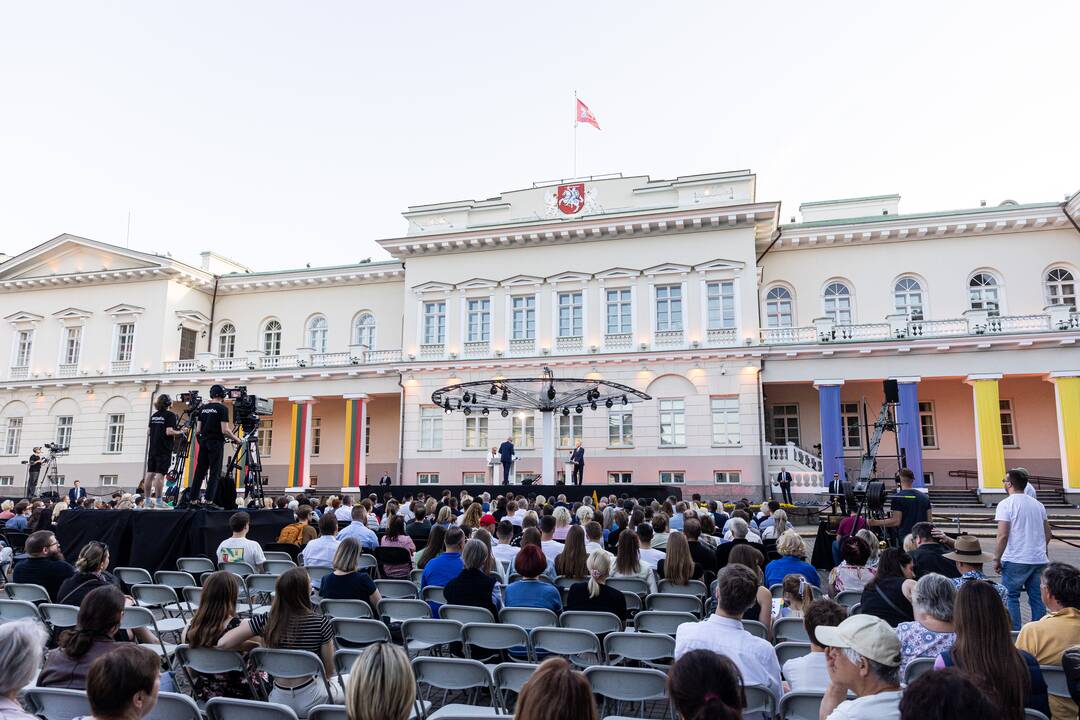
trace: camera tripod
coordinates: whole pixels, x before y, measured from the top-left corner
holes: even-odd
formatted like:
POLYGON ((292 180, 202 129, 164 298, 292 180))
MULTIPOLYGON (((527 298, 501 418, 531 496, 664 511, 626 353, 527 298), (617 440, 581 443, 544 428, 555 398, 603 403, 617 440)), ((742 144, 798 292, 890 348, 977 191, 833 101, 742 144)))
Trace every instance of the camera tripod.
POLYGON ((170 468, 165 476, 165 486, 163 495, 172 498, 177 505, 179 505, 180 483, 185 471, 194 437, 196 420, 195 407, 185 412, 185 416, 182 425, 182 433, 174 443, 174 454, 170 468))
POLYGON ((261 461, 259 449, 259 431, 260 419, 254 416, 234 426, 234 433, 241 436, 241 442, 237 444, 226 468, 225 475, 230 481, 235 482, 235 473, 240 472, 243 478, 244 496, 249 506, 253 503, 260 505, 264 497, 261 461))

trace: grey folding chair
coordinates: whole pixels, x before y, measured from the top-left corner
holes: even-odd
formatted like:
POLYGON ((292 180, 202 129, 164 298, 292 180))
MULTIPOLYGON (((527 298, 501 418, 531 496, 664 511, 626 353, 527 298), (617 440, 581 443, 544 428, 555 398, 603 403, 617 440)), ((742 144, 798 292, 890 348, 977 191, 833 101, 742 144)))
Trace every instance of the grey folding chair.
POLYGON ((744 686, 744 690, 746 701, 746 706, 744 710, 744 717, 759 717, 758 713, 763 713, 765 717, 770 718, 774 717, 776 704, 776 701, 772 693, 765 687, 753 684, 744 686))
POLYGON ((327 575, 333 573, 333 568, 326 566, 304 566, 310 580, 313 584, 321 582, 321 579, 327 575))
POLYGON ((266 573, 259 573, 246 576, 243 580, 246 587, 246 595, 249 607, 249 611, 252 615, 265 612, 269 612, 272 601, 276 593, 276 584, 278 576, 266 573))
POLYGON ((768 630, 765 625, 758 621, 744 619, 742 622, 744 628, 753 635, 769 641, 769 635, 768 630))
POLYGON ((499 613, 499 622, 517 625, 528 630, 541 626, 558 627, 558 618, 554 612, 545 608, 511 607, 503 607, 499 613))
POLYGON ((298 720, 297 716, 293 710, 287 706, 261 701, 233 699, 218 697, 214 697, 207 702, 206 709, 208 720, 298 720))
POLYGON ((446 658, 423 656, 412 659, 412 665, 418 688, 418 698, 429 701, 431 689, 444 690, 441 705, 446 705, 446 700, 451 691, 464 693, 468 704, 476 704, 481 690, 488 689, 493 704, 498 700, 491 674, 483 664, 475 660, 458 658, 446 658), (425 685, 429 689, 426 697, 423 691, 425 685))
POLYGON ((357 568, 359 570, 363 570, 367 569, 372 577, 374 578, 378 565, 377 559, 372 555, 366 553, 359 556, 357 568))
POLYGON ((428 586, 422 589, 421 594, 422 599, 428 602, 442 604, 446 602, 446 599, 444 593, 444 588, 441 586, 428 586))
POLYGON ((48 603, 43 603, 37 607, 39 613, 44 621, 50 626, 55 629, 60 629, 73 628, 77 625, 77 621, 79 606, 48 603))
POLYGON ((592 687, 594 693, 603 697, 602 716, 608 715, 607 709, 609 700, 615 701, 615 714, 619 714, 620 703, 638 703, 640 707, 639 716, 645 717, 646 703, 653 701, 662 701, 670 707, 666 692, 666 674, 657 669, 602 666, 598 665, 586 668, 584 672, 592 687))
POLYGON ((688 612, 700 618, 702 611, 702 604, 700 598, 694 595, 673 593, 654 593, 645 597, 645 607, 649 610, 655 610, 671 612, 688 612))
POLYGON ((33 603, 46 602, 51 602, 51 599, 46 589, 41 585, 29 583, 7 583, 4 588, 9 598, 15 600, 21 600, 33 603))
POLYGON ((114 569, 114 574, 124 585, 129 587, 138 584, 153 584, 154 581, 150 573, 146 569, 135 567, 118 567, 114 569))
POLYGON ((416 618, 403 621, 401 628, 404 648, 408 654, 425 652, 429 651, 435 656, 441 655, 443 649, 448 647, 453 643, 458 643, 462 641, 462 624, 454 620, 423 618, 416 618))
POLYGON ((773 635, 776 643, 783 642, 809 642, 810 639, 805 628, 803 618, 789 617, 784 617, 776 620, 773 624, 773 635))
POLYGON ((192 613, 198 608, 201 598, 202 588, 197 586, 192 587, 185 587, 181 589, 181 593, 185 602, 192 613))
POLYGON ((920 657, 912 660, 908 663, 904 671, 903 684, 908 685, 923 674, 933 669, 937 657, 920 657))
POLYGON ((347 599, 322 599, 318 605, 323 615, 333 618, 372 618, 372 613, 370 605, 365 600, 347 599))
POLYGON ((167 633, 180 633, 186 626, 185 612, 182 604, 174 589, 165 585, 153 584, 136 584, 131 587, 131 594, 137 604, 153 611, 160 611, 163 617, 157 619, 157 627, 160 632, 167 633))
POLYGON ((134 630, 140 628, 151 630, 158 639, 157 645, 150 643, 141 643, 142 647, 146 647, 165 659, 172 656, 175 646, 164 642, 161 638, 162 634, 158 627, 154 614, 148 608, 137 606, 126 606, 122 611, 120 628, 124 630, 134 630))
POLYGON ((588 630, 599 636, 611 632, 620 632, 624 628, 618 616, 612 613, 604 612, 580 611, 564 611, 558 618, 559 626, 565 628, 583 629, 588 630))
MULTIPOLYGON (((247 674, 244 660, 239 652, 215 648, 193 648, 185 644, 181 644, 174 649, 177 661, 187 674, 189 681, 194 682, 191 672, 209 675, 217 675, 233 671, 241 673, 247 683, 247 674)), ((259 689, 249 685, 254 697, 259 697, 259 689)))
POLYGON ((423 568, 415 568, 410 573, 410 581, 414 583, 418 588, 421 581, 423 573, 423 568))
POLYGON ((4 599, 0 599, 0 623, 10 622, 25 619, 31 619, 36 621, 40 621, 41 617, 36 606, 31 602, 24 600, 4 599))
POLYGON ((536 627, 531 634, 535 660, 542 652, 563 656, 578 667, 587 667, 600 661, 602 653, 601 643, 595 634, 589 630, 557 627, 536 627))
POLYGON ((660 581, 658 587, 659 592, 667 594, 681 594, 692 595, 704 598, 708 593, 708 589, 702 581, 696 580, 691 580, 685 585, 679 585, 670 580, 665 579, 660 581))
POLYGON ((159 692, 155 706, 149 714, 145 716, 145 720, 202 720, 202 714, 194 700, 185 695, 169 692, 159 692))
POLYGON ((308 713, 308 720, 348 720, 346 709, 343 705, 336 705, 324 704, 312 707, 308 713))
POLYGON ((217 569, 229 572, 244 578, 255 573, 255 569, 253 565, 249 563, 241 561, 235 562, 220 562, 217 569))
POLYGON ((785 642, 780 642, 775 645, 774 650, 781 669, 787 661, 805 656, 811 652, 811 645, 807 642, 796 642, 789 641, 785 642))
POLYGON ((836 602, 850 609, 855 605, 861 602, 862 595, 862 591, 850 590, 844 590, 837 594, 835 598, 836 602))
POLYGON ((386 625, 379 621, 373 619, 336 617, 332 619, 337 645, 342 648, 363 648, 369 645, 380 642, 391 642, 391 634, 386 625))
POLYGON ((82 690, 73 690, 35 687, 24 690, 26 702, 34 714, 49 720, 70 720, 77 717, 91 717, 92 713, 86 692, 82 690))
POLYGON ((1036 710, 1028 708, 1025 708, 1024 713, 1025 720, 1050 720, 1047 716, 1036 710))
POLYGON ((679 625, 689 622, 697 622, 698 618, 691 613, 654 611, 643 611, 634 616, 634 626, 637 631, 647 633, 658 633, 674 636, 679 625))
POLYGON ((282 561, 286 561, 292 564, 292 566, 296 566, 296 564, 292 557, 289 553, 281 551, 264 551, 264 558, 267 560, 282 561))
POLYGON ((263 564, 263 573, 270 575, 278 576, 298 565, 290 559, 287 559, 287 554, 280 553, 286 555, 286 559, 271 559, 268 557, 263 564))
POLYGON ((556 577, 555 582, 556 587, 568 590, 572 585, 585 581, 582 579, 572 578, 560 575, 556 577))
POLYGON ((671 635, 639 632, 615 632, 604 637, 604 648, 609 665, 620 665, 628 661, 634 661, 661 670, 666 670, 673 661, 675 642, 671 635))
POLYGON ((645 580, 635 577, 611 577, 607 579, 606 584, 615 589, 625 592, 631 592, 643 597, 649 593, 649 587, 645 580))
POLYGON ((792 691, 784 694, 780 701, 778 715, 784 720, 819 720, 820 706, 823 699, 823 692, 817 691, 792 691))
POLYGON ((198 586, 196 579, 191 573, 183 571, 158 571, 154 573, 154 583, 171 587, 179 593, 185 587, 193 587, 198 586))
POLYGON ((328 697, 332 696, 331 688, 324 671, 323 663, 319 656, 312 652, 303 650, 291 650, 272 648, 257 648, 251 651, 250 656, 256 667, 273 678, 294 679, 313 677, 324 685, 328 697))
POLYGON ((518 694, 536 669, 538 664, 510 662, 498 664, 492 671, 493 682, 498 694, 498 702, 504 712, 511 713, 514 706, 509 701, 508 693, 518 694))
POLYGON ((201 583, 201 576, 206 573, 213 573, 217 568, 214 562, 208 558, 202 557, 186 557, 177 559, 176 564, 177 570, 189 573, 201 583))
POLYGON ((378 610, 379 617, 389 618, 393 623, 415 618, 432 618, 430 606, 423 600, 403 598, 384 599, 379 603, 378 610))
POLYGON ((443 619, 455 620, 463 624, 472 623, 495 623, 494 617, 488 609, 479 607, 448 604, 442 604, 439 609, 439 617, 443 619))
POLYGON ((344 688, 345 686, 344 679, 351 671, 353 665, 363 652, 363 649, 357 649, 350 648, 334 650, 334 664, 339 683, 344 688))
POLYGON ((462 626, 462 640, 465 653, 471 658, 475 653, 474 648, 489 650, 500 651, 505 659, 530 657, 530 641, 528 631, 518 625, 499 623, 468 623, 462 626))
POLYGON ((642 597, 635 592, 623 591, 624 600, 629 614, 634 614, 642 608, 642 597))
POLYGON ((1070 698, 1067 680, 1062 666, 1058 665, 1041 665, 1040 667, 1050 695, 1066 698, 1070 698))
POLYGON ((417 586, 410 581, 402 580, 388 580, 380 579, 374 581, 377 588, 384 599, 412 599, 419 598, 419 592, 417 586))

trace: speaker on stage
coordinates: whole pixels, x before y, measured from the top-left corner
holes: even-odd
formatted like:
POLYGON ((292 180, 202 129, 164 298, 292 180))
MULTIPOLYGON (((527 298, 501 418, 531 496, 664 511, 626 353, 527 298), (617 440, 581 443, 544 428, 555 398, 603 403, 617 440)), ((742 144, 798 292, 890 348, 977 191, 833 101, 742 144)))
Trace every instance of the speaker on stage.
POLYGON ((889 404, 900 404, 899 394, 898 381, 894 379, 888 379, 883 382, 885 402, 889 404))

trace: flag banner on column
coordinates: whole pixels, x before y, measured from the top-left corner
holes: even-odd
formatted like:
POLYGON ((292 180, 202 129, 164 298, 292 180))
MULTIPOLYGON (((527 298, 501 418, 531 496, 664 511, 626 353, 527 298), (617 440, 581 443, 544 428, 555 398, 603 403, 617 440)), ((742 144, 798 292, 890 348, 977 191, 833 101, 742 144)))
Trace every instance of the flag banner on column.
POLYGON ((345 453, 344 462, 343 487, 359 487, 365 484, 364 472, 365 432, 365 411, 363 398, 347 398, 345 409, 345 453))
POLYGON ((1001 425, 1001 413, 998 380, 974 380, 972 384, 974 397, 978 472, 981 488, 1002 488, 1005 472, 1004 452, 1001 425))
POLYGON ((180 483, 180 490, 187 489, 190 485, 195 466, 197 462, 198 454, 198 443, 193 432, 188 449, 188 455, 184 470, 183 476, 180 483))
POLYGON ((311 409, 310 403, 304 402, 295 402, 292 407, 291 428, 291 442, 289 468, 286 487, 291 488, 298 488, 305 487, 307 482, 308 445, 309 441, 308 432, 311 409))
POLYGON ((1059 377, 1054 379, 1058 402, 1058 416, 1062 462, 1062 466, 1068 489, 1080 487, 1080 377, 1059 377))

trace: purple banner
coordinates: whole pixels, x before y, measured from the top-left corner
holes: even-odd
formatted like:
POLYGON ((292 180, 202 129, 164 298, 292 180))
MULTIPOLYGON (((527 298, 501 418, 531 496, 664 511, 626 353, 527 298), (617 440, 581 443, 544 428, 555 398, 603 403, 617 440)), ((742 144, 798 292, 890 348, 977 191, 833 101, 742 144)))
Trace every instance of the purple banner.
POLYGON ((915 475, 914 487, 924 487, 924 481, 922 459, 922 443, 921 426, 918 405, 918 384, 911 382, 902 382, 898 384, 900 403, 896 410, 897 416, 899 443, 905 464, 915 475))
POLYGON ((838 473, 841 479, 846 479, 843 462, 842 425, 840 410, 841 385, 822 385, 817 387, 819 398, 821 438, 821 449, 823 469, 823 483, 827 486, 831 480, 834 473, 838 473))

